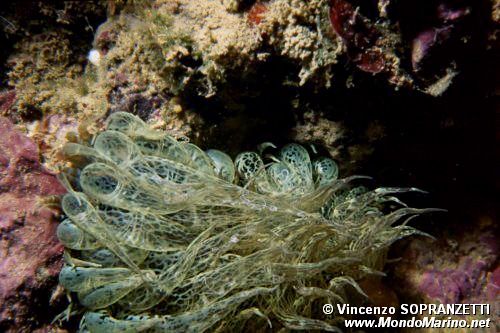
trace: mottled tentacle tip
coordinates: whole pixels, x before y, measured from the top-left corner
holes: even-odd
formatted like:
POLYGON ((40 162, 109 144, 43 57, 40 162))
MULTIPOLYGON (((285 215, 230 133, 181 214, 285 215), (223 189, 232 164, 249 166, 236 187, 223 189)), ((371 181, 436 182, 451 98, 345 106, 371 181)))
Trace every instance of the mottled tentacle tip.
POLYGON ((69 219, 66 219, 60 223, 57 228, 56 234, 58 238, 65 247, 76 250, 89 250, 96 249, 99 245, 96 239, 87 233, 82 230, 69 219))
POLYGON ((64 266, 59 275, 59 280, 60 284, 70 291, 75 292, 84 292, 89 291, 110 283, 122 281, 123 279, 131 276, 131 271, 126 268, 98 268, 78 267, 64 266))
POLYGON ((312 166, 309 154, 305 148, 298 144, 288 144, 281 149, 279 157, 281 161, 287 164, 290 168, 294 175, 294 176, 290 185, 296 187, 295 193, 300 194, 314 190, 314 186, 312 176, 312 166))
POLYGON ((83 214, 87 213, 90 208, 85 200, 81 197, 75 194, 69 193, 63 196, 62 203, 62 208, 65 214, 70 217, 74 217, 83 214))
POLYGON ((288 144, 281 149, 279 156, 280 160, 292 166, 297 169, 302 173, 309 175, 311 175, 312 169, 309 154, 306 149, 302 146, 298 144, 288 144))
POLYGON ((78 244, 81 244, 84 237, 84 233, 74 224, 68 219, 66 219, 58 225, 57 229, 56 234, 59 240, 67 247, 73 249, 78 249, 78 244))
POLYGON ((122 112, 115 112, 109 116, 106 122, 106 129, 109 130, 118 131, 128 135, 132 135, 139 131, 147 128, 147 125, 138 117, 130 113, 122 112))
POLYGON ((286 163, 282 162, 276 162, 271 164, 267 170, 269 177, 271 185, 275 190, 277 192, 281 193, 285 193, 293 190, 295 185, 297 185, 297 176, 286 163))
POLYGON ((150 329, 154 328, 163 322, 164 320, 160 318, 152 318, 148 316, 129 316, 121 320, 115 319, 104 313, 92 312, 87 312, 82 320, 82 327, 85 327, 89 332, 96 333, 132 333, 148 331, 150 329))
MULTIPOLYGON (((139 275, 133 275, 129 269, 123 268, 94 268, 72 267, 66 266, 61 271, 59 275, 59 280, 60 284, 70 291, 78 293, 80 302, 85 307, 91 309, 100 309, 111 305, 115 303, 135 289, 142 285, 143 281, 139 275)), ((151 272, 144 272, 149 276, 151 272)))
POLYGON ((87 293, 80 293, 79 296, 80 303, 85 307, 92 310, 104 308, 114 304, 138 287, 142 284, 141 280, 136 276, 132 276, 117 282, 111 282, 87 293))
POLYGON ((94 149, 102 155, 107 157, 117 164, 120 165, 125 165, 140 157, 140 153, 138 148, 130 138, 124 134, 117 131, 109 130, 99 134, 96 138, 94 145, 94 149))
POLYGON ((120 188, 120 182, 114 169, 109 165, 101 163, 94 163, 85 167, 82 172, 80 178, 80 183, 85 193, 99 197, 107 196, 111 196, 120 188))
POLYGON ((235 160, 235 167, 239 177, 246 183, 255 177, 259 171, 261 171, 264 166, 263 160, 257 153, 253 152, 243 152, 238 155, 235 160))
POLYGON ((339 172, 338 167, 334 160, 326 157, 320 157, 313 162, 313 171, 315 183, 319 186, 326 185, 331 183, 336 180, 337 180, 339 172))
POLYGON ((193 144, 189 143, 185 143, 181 146, 187 154, 187 162, 194 168, 206 174, 210 175, 214 175, 214 171, 213 166, 211 160, 206 153, 201 150, 200 148, 193 144))
POLYGON ((95 251, 87 251, 90 253, 82 253, 83 258, 90 261, 91 262, 98 264, 104 267, 111 267, 116 265, 120 263, 121 262, 118 257, 114 254, 108 249, 104 248, 102 248, 95 251))
POLYGON ((235 167, 233 162, 230 156, 223 152, 219 150, 214 149, 210 149, 205 152, 211 160, 214 166, 214 170, 217 176, 222 179, 230 183, 233 183, 235 179, 235 167))

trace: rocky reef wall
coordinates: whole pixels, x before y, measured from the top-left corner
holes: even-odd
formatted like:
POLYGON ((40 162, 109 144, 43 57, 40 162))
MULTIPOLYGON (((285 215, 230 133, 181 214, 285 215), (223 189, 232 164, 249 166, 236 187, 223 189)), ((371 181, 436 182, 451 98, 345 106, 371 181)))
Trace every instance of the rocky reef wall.
POLYGON ((254 1, 238 0, 157 0, 153 1, 55 1, 50 4, 27 1, 13 2, 0 11, 1 43, 0 132, 5 139, 0 145, 0 205, 2 245, 0 272, 6 279, 0 294, 0 329, 15 331, 46 329, 50 320, 39 317, 37 309, 48 307, 50 316, 63 308, 66 301, 55 282, 62 249, 53 236, 57 211, 50 208, 51 195, 62 193, 53 175, 64 164, 58 152, 65 141, 88 140, 102 128, 104 119, 115 111, 127 111, 139 116, 155 128, 167 130, 175 137, 187 136, 201 147, 217 147, 234 154, 268 140, 279 145, 291 141, 314 145, 340 162, 342 175, 358 173, 373 175, 377 184, 421 187, 432 194, 411 200, 448 209, 450 213, 438 220, 423 220, 421 228, 440 239, 436 242, 418 239, 395 246, 393 257, 403 256, 403 263, 389 268, 399 300, 452 301, 489 301, 498 294, 498 233, 495 197, 498 189, 493 162, 496 158, 495 83, 497 77, 499 1, 423 1, 285 0, 254 1), (472 282, 453 278, 452 288, 440 289, 454 275, 467 275, 472 282))

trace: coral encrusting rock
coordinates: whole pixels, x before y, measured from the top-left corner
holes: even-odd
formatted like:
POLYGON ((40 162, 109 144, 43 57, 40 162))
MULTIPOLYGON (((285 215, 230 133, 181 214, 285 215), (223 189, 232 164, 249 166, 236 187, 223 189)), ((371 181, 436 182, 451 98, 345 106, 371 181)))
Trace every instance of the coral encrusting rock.
POLYGON ((0 96, 0 115, 9 118, 22 131, 35 141, 39 148, 42 162, 46 166, 51 167, 55 151, 69 129, 76 130, 77 118, 76 112, 87 105, 80 99, 85 93, 87 79, 83 76, 87 52, 93 35, 92 26, 100 17, 104 17, 104 6, 96 1, 88 1, 14 2, 7 3, 0 10, 0 19, 4 33, 0 35, 1 44, 5 46, 0 52, 0 59, 2 63, 1 79, 3 84, 0 96))
MULTIPOLYGON (((410 86, 414 83, 409 75, 404 72, 400 65, 401 61, 396 51, 398 46, 401 47, 401 39, 397 32, 392 29, 388 22, 384 24, 371 22, 368 18, 361 13, 361 6, 354 6, 350 1, 342 0, 334 0, 330 2, 330 19, 333 27, 337 34, 341 37, 345 44, 347 53, 352 62, 362 71, 374 74, 385 73, 389 74, 389 80, 398 86, 410 86)), ((380 8, 379 18, 382 18, 386 5, 380 8)))
POLYGON ((64 30, 42 33, 27 37, 17 44, 13 55, 7 61, 10 70, 8 74, 8 84, 16 93, 16 102, 14 106, 15 114, 10 116, 15 118, 15 116, 30 120, 42 118, 44 114, 49 114, 56 109, 68 113, 75 108, 75 100, 70 89, 67 89, 69 82, 82 74, 83 69, 81 64, 70 62, 75 56, 71 48, 70 32, 64 30))
POLYGON ((103 17, 104 6, 93 0, 81 2, 77 1, 27 2, 11 2, 2 7, 0 15, 3 31, 1 43, 6 46, 0 52, 0 58, 5 69, 1 75, 2 82, 15 91, 17 96, 14 106, 7 115, 4 109, 1 114, 9 116, 15 121, 39 119, 45 114, 50 114, 57 110, 69 113, 75 108, 75 97, 72 93, 75 84, 74 80, 82 74, 85 60, 86 45, 92 36, 91 22, 95 21, 96 17, 103 17))
POLYGON ((492 322, 499 319, 494 309, 500 295, 500 269, 498 263, 499 255, 498 228, 491 217, 483 216, 474 228, 469 227, 450 232, 437 241, 418 239, 413 240, 397 251, 403 259, 395 268, 395 278, 397 289, 402 296, 414 302, 453 304, 463 303, 470 304, 491 304, 491 314, 492 322))
MULTIPOLYGON (((178 136, 188 135, 195 142, 206 141, 211 124, 207 118, 244 112, 252 116, 253 106, 268 98, 267 89, 282 90, 280 105, 290 114, 294 112, 290 102, 298 97, 301 106, 308 103, 300 97, 303 92, 324 92, 344 86, 358 86, 375 75, 377 80, 397 89, 418 90, 437 96, 444 92, 461 69, 461 62, 471 53, 471 46, 481 46, 477 41, 486 36, 488 23, 479 24, 482 17, 491 15, 484 6, 466 1, 455 4, 444 1, 433 1, 423 7, 431 17, 428 21, 420 8, 420 2, 401 3, 387 0, 365 3, 343 0, 202 1, 191 0, 109 2, 109 18, 96 29, 92 45, 83 42, 75 43, 75 33, 68 24, 20 38, 6 64, 8 82, 16 97, 12 110, 8 114, 15 122, 35 122, 35 126, 26 126, 27 131, 37 140, 46 135, 43 118, 58 112, 64 124, 79 124, 81 132, 91 135, 99 132, 104 117, 116 111, 126 111, 137 115, 157 128, 166 129, 178 136), (88 53, 88 66, 83 68, 88 53)), ((58 137, 41 145, 51 161, 61 142, 58 137)), ((66 18, 75 12, 74 6, 65 5, 64 10, 47 10, 43 12, 64 14, 66 18)), ((321 114, 329 103, 326 99, 317 109, 321 114)), ((336 129, 324 136, 337 137, 336 129)), ((336 127, 345 129, 341 119, 336 127)))
POLYGON ((404 86, 408 88, 420 90, 434 96, 439 96, 450 86, 454 77, 463 69, 464 55, 471 52, 471 45, 477 46, 484 42, 491 24, 488 17, 490 9, 485 3, 468 1, 429 1, 425 3, 418 1, 409 1, 402 3, 390 0, 383 0, 365 3, 351 0, 331 0, 330 5, 330 17, 333 28, 343 40, 350 60, 362 71, 374 74, 383 74, 389 82, 398 87, 404 86))
POLYGON ((51 295, 57 284, 55 278, 60 270, 63 248, 55 236, 57 224, 57 209, 50 208, 44 204, 44 199, 54 195, 59 195, 65 192, 55 176, 40 165, 38 148, 34 142, 15 129, 13 124, 6 118, 0 116, 0 132, 2 136, 0 143, 0 279, 0 331, 11 332, 30 331, 50 323, 55 309, 50 310, 51 295))

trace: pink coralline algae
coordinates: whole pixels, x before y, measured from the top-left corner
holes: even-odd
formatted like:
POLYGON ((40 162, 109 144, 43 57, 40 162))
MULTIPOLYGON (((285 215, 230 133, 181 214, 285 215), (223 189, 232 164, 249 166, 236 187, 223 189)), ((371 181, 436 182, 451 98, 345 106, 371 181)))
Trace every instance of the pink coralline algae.
POLYGON ((16 94, 14 90, 9 90, 1 92, 0 93, 0 114, 4 114, 8 112, 10 110, 14 103, 16 99, 16 94))
POLYGON ((414 240, 403 253, 403 260, 396 270, 396 274, 401 280, 402 285, 409 286, 413 297, 417 297, 420 301, 429 302, 437 302, 445 304, 458 303, 492 303, 497 300, 500 295, 500 269, 498 265, 498 259, 499 247, 494 226, 491 220, 487 223, 483 223, 480 228, 470 231, 463 231, 448 239, 447 242, 439 241, 431 243, 425 240, 414 240))
POLYGON ((420 31, 416 35, 412 42, 412 52, 411 57, 413 71, 421 71, 423 64, 437 48, 441 47, 449 43, 453 36, 457 27, 464 18, 469 15, 470 11, 469 7, 461 7, 455 8, 445 4, 441 4, 437 6, 435 13, 429 16, 433 17, 432 26, 425 27, 420 31))
POLYGON ((438 300, 442 303, 448 304, 455 303, 459 303, 462 298, 467 297, 471 295, 480 294, 483 287, 476 282, 486 277, 483 273, 487 267, 487 263, 482 260, 474 261, 470 258, 465 258, 464 262, 460 263, 457 267, 444 269, 443 270, 433 269, 423 273, 419 287, 420 290, 424 291, 429 298, 438 300))
POLYGON ((39 160, 39 150, 35 143, 16 129, 6 117, 0 117, 0 236, 0 330, 9 332, 30 331, 51 321, 46 312, 51 298, 50 292, 57 284, 56 278, 61 266, 62 247, 55 235, 57 212, 40 202, 48 196, 63 194, 65 190, 56 179, 55 175, 44 169, 39 160), (38 313, 41 317, 32 316, 38 313), (40 311, 34 311, 37 307, 40 311))
POLYGON ((413 40, 412 45, 412 66, 415 71, 420 70, 422 62, 430 52, 432 48, 436 46, 450 37, 451 27, 444 27, 442 28, 431 28, 427 30, 420 32, 417 37, 413 40))

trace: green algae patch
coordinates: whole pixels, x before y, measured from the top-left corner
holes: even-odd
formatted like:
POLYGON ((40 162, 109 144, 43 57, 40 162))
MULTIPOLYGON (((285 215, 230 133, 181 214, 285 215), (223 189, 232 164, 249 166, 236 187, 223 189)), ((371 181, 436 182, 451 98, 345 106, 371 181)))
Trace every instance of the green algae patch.
POLYGON ((127 113, 117 112, 108 117, 105 130, 97 135, 90 144, 68 143, 62 152, 75 166, 60 175, 69 192, 62 198, 62 209, 68 218, 58 227, 58 237, 66 247, 66 266, 60 273, 60 284, 76 296, 74 306, 84 313, 81 325, 81 332, 182 332, 227 331, 273 328, 339 330, 343 318, 323 315, 320 305, 352 302, 362 292, 356 282, 379 271, 383 268, 387 247, 394 241, 419 232, 401 221, 430 210, 408 208, 393 195, 417 189, 381 188, 370 190, 348 186, 356 177, 339 179, 337 164, 328 157, 312 157, 305 148, 297 144, 286 145, 274 154, 266 154, 272 144, 261 145, 260 152, 242 152, 234 160, 219 150, 204 151, 185 140, 176 140, 164 132, 154 130, 137 117, 127 113), (401 207, 387 212, 388 205, 401 207))

